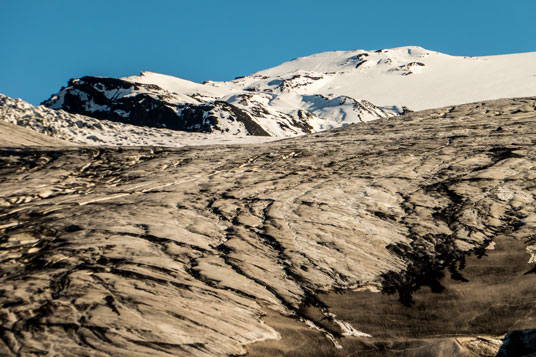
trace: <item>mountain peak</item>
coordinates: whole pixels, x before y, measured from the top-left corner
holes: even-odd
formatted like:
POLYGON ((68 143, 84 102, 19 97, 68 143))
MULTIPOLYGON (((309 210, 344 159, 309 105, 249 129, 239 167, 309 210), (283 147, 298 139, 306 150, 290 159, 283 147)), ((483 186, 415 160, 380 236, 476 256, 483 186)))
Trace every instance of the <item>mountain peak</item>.
POLYGON ((456 57, 414 46, 405 46, 390 49, 337 51, 319 53, 294 59, 271 68, 229 81, 197 83, 168 75, 143 70, 139 75, 115 79, 111 78, 87 77, 70 81, 69 85, 43 103, 49 107, 109 120, 134 124, 210 133, 215 132, 238 135, 265 135, 285 137, 320 131, 353 123, 389 117, 403 112, 400 108, 420 110, 491 99, 536 95, 536 84, 532 67, 536 60, 536 53, 483 57, 456 57))

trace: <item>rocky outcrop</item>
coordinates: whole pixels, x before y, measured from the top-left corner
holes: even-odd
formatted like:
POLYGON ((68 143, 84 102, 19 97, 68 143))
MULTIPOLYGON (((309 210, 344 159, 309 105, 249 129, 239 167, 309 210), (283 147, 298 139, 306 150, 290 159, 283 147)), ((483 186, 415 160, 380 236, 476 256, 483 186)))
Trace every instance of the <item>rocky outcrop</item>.
POLYGON ((234 129, 243 134, 265 136, 269 135, 246 113, 231 104, 224 102, 210 102, 199 104, 184 103, 180 104, 173 103, 174 96, 156 85, 133 83, 120 79, 87 76, 79 79, 73 79, 69 81, 67 88, 62 88, 60 94, 53 96, 41 104, 54 109, 62 109, 68 112, 110 121, 125 123, 134 125, 192 132, 210 133, 214 132, 229 133, 229 124, 222 121, 235 122, 234 129))

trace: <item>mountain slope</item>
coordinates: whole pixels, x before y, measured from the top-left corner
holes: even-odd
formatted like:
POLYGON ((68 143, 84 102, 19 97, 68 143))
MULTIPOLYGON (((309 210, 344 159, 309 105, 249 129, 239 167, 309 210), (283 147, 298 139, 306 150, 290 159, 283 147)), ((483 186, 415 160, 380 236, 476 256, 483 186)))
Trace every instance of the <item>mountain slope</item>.
MULTIPOLYGON (((302 73, 322 73, 325 77, 314 85, 314 91, 320 94, 346 95, 351 97, 365 99, 381 106, 406 106, 412 110, 420 110, 493 99, 531 96, 536 94, 536 52, 495 56, 475 57, 462 57, 452 56, 412 46, 374 51, 363 51, 359 50, 327 52, 297 59, 258 73, 245 79, 266 77, 270 78, 281 77, 302 73)), ((262 79, 247 84, 262 87, 268 84, 262 79)), ((302 91, 308 91, 307 87, 302 91)))
POLYGON ((310 133, 354 123, 384 118, 410 110, 420 110, 490 99, 536 95, 536 72, 532 66, 536 61, 536 53, 481 57, 455 57, 417 47, 401 47, 393 49, 373 51, 360 50, 327 52, 296 59, 278 66, 227 82, 207 82, 200 84, 167 75, 145 72, 140 75, 118 79, 94 77, 86 77, 71 80, 66 88, 42 103, 48 107, 99 118, 139 125, 168 128, 188 131, 226 133, 234 135, 267 135, 281 137, 310 133))
POLYGON ((22 127, 22 126, 0 121, 0 147, 40 146, 68 146, 72 143, 47 136, 30 129, 22 127))
MULTIPOLYGON (((34 106, 19 99, 13 99, 0 94, 0 122, 16 125, 53 138, 64 140, 71 143, 85 145, 122 146, 154 146, 179 147, 191 145, 235 144, 258 143, 273 140, 269 137, 240 136, 191 133, 161 128, 154 128, 127 124, 105 120, 100 120, 87 116, 69 113, 63 110, 55 110, 42 106, 34 106)), ((7 137, 4 132, 5 142, 17 144, 15 136, 7 137)), ((20 146, 26 142, 24 138, 20 137, 20 146)), ((59 146, 63 142, 57 141, 59 146)))
POLYGON ((536 325, 534 265, 528 263, 535 251, 536 207, 536 152, 536 98, 476 103, 415 113, 260 145, 183 148, 134 148, 0 149, 0 355, 169 356, 220 356, 246 353, 245 345, 269 339, 292 340, 283 348, 304 348, 292 355, 350 356, 362 351, 371 355, 400 355, 400 344, 416 355, 483 356, 485 350, 497 354, 503 335, 512 331, 511 338, 530 337, 536 325), (417 323, 406 325, 406 317, 426 311, 410 305, 436 306, 436 300, 449 302, 445 324, 433 311, 417 323), (497 255, 491 254, 491 266, 466 272, 466 255, 485 256, 497 242, 497 255), (278 333, 265 314, 287 319, 285 328, 278 333), (293 338, 292 330, 317 334, 309 344, 293 338), (321 293, 375 290, 352 297, 338 295, 322 298, 321 293), (480 279, 468 289, 460 283, 463 277, 480 279), (385 312, 398 319, 394 321, 373 312, 385 312), (395 296, 388 302, 378 290, 395 296), (460 285, 444 282, 451 275, 460 285), (426 291, 425 299, 415 293, 426 291))

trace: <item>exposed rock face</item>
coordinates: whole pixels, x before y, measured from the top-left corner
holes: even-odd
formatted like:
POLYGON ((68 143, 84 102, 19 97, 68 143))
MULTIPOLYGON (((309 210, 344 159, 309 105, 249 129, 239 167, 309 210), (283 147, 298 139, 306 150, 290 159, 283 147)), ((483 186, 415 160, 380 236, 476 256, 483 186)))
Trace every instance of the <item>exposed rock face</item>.
POLYGON ((269 136, 247 113, 227 102, 209 102, 197 105, 188 103, 178 105, 172 102, 174 96, 156 85, 133 83, 120 79, 85 76, 79 79, 72 79, 69 83, 67 88, 62 89, 61 98, 56 95, 42 104, 57 109, 63 109, 68 112, 96 118, 136 125, 184 131, 210 133, 214 131, 225 133, 228 123, 219 122, 218 119, 236 122, 236 126, 240 127, 239 132, 250 135, 269 136))
MULTIPOLYGON (((184 355, 213 356, 245 353, 244 345, 278 337, 278 333, 261 319, 268 309, 319 329, 339 347, 341 339, 366 339, 367 332, 331 313, 330 307, 317 298, 318 293, 369 286, 395 293, 410 306, 412 294, 421 286, 439 287, 443 270, 462 274, 464 254, 486 249, 499 234, 519 243, 528 262, 536 228, 535 180, 536 98, 480 103, 407 114, 402 117, 346 127, 322 133, 260 145, 173 149, 137 148, 128 149, 62 148, 51 150, 6 149, 0 151, 0 355, 57 353, 65 355, 164 356, 184 355), (318 320, 302 313, 305 304, 319 309, 318 320)), ((523 326, 499 326, 500 334, 534 323, 534 311, 529 309, 523 326)))

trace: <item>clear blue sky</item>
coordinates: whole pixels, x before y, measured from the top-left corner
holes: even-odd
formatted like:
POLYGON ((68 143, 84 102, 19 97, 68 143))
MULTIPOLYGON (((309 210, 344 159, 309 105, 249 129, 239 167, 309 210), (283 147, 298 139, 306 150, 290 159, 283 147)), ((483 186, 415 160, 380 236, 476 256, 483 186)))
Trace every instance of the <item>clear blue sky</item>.
POLYGON ((373 49, 415 45, 454 55, 476 56, 536 51, 536 0, 451 0, 447 1, 353 0, 156 0, 152 1, 122 0, 0 0, 0 93, 37 104, 59 90, 70 78, 88 75, 117 77, 138 74, 142 69, 167 74, 198 82, 205 80, 228 80, 279 64, 293 58, 329 50, 373 49))

